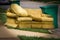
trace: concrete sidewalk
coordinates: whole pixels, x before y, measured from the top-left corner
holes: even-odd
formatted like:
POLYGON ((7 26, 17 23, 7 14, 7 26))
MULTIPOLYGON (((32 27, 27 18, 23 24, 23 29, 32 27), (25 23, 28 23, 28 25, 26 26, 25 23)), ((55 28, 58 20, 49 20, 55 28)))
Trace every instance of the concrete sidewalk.
POLYGON ((8 28, 7 28, 4 26, 0 26, 0 40, 19 40, 19 38, 18 37, 13 34, 15 33, 11 33, 8 28))
POLYGON ((18 35, 22 36, 20 35, 26 36, 30 36, 37 37, 41 37, 52 38, 50 37, 59 38, 60 37, 60 33, 59 35, 55 33, 56 34, 49 34, 37 32, 26 31, 14 29, 9 29, 6 27, 0 27, 0 38, 17 38, 18 35))

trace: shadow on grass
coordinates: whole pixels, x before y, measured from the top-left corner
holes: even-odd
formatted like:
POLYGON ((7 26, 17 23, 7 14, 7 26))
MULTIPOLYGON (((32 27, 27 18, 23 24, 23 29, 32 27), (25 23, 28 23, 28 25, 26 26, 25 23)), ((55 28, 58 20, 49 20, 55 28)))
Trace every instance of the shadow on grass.
POLYGON ((9 26, 6 28, 13 29, 21 30, 28 31, 36 32, 45 33, 51 33, 46 29, 41 29, 29 28, 14 28, 10 26, 9 26))
POLYGON ((37 37, 31 37, 23 36, 19 36, 18 35, 19 39, 24 40, 60 40, 60 38, 49 38, 37 37))

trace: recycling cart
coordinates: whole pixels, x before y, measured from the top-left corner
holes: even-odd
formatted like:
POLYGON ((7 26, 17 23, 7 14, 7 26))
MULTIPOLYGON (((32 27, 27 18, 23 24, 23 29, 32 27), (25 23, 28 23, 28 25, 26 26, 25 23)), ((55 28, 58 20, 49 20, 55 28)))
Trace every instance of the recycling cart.
POLYGON ((58 5, 56 4, 52 4, 50 5, 45 6, 41 7, 40 7, 46 15, 47 14, 48 14, 52 16, 53 18, 53 22, 54 28, 58 28, 58 5))

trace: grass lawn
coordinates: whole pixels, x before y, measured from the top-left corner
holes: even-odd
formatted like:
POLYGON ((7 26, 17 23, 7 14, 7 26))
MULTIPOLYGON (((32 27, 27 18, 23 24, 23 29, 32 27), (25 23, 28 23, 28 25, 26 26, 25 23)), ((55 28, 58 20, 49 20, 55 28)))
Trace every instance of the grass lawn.
POLYGON ((32 37, 22 36, 18 36, 20 40, 60 40, 60 38, 48 38, 36 37, 32 37))
POLYGON ((48 33, 50 32, 46 29, 40 29, 28 28, 18 28, 8 27, 6 28, 12 29, 23 30, 27 31, 38 32, 44 33, 48 33))

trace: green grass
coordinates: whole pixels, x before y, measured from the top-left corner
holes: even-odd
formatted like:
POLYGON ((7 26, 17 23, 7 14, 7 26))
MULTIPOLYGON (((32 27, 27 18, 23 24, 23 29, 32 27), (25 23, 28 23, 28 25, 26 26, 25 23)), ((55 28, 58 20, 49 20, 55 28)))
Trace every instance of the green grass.
POLYGON ((6 28, 12 29, 23 30, 27 31, 38 32, 44 33, 48 33, 50 32, 46 29, 40 29, 28 28, 14 28, 10 26, 9 26, 6 28))
POLYGON ((49 31, 45 29, 40 29, 28 28, 19 28, 19 30, 23 30, 28 31, 37 32, 48 33, 49 33, 49 31))
POLYGON ((6 10, 1 7, 0 8, 0 13, 6 13, 6 10))
POLYGON ((3 23, 5 23, 7 18, 6 14, 5 14, 6 12, 7 11, 1 8, 0 9, 0 21, 3 23))
POLYGON ((19 36, 17 37, 21 40, 60 40, 60 38, 49 38, 37 37, 31 37, 23 36, 19 36))
POLYGON ((0 21, 3 23, 5 23, 7 18, 5 14, 6 13, 0 13, 0 21))

